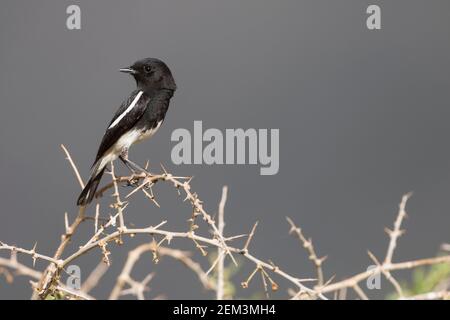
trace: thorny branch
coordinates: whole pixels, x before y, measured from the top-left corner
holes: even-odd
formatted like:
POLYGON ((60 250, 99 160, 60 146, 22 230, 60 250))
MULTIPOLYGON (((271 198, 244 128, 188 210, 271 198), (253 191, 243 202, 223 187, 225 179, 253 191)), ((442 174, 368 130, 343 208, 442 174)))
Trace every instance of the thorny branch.
POLYGON ((399 283, 391 274, 392 271, 405 270, 415 268, 422 266, 444 263, 450 263, 450 255, 432 258, 396 263, 392 262, 393 255, 396 248, 398 238, 405 232, 401 230, 401 226, 403 219, 407 216, 406 209, 406 203, 413 193, 408 193, 403 196, 399 206, 397 217, 394 223, 394 230, 385 229, 390 239, 385 259, 383 263, 380 263, 376 257, 369 251, 368 254, 371 259, 376 265, 376 267, 360 273, 344 280, 326 285, 318 289, 322 293, 327 293, 350 288, 354 289, 354 290, 361 299, 367 299, 367 297, 358 284, 372 276, 383 274, 386 278, 393 286, 400 298, 404 297, 403 292, 399 283))
MULTIPOLYGON (((217 280, 216 299, 219 300, 223 300, 224 296, 224 260, 225 262, 224 252, 220 247, 218 250, 217 276, 217 280)), ((220 233, 223 234, 225 225, 224 218, 224 210, 227 199, 228 188, 225 185, 222 190, 222 196, 219 204, 218 213, 218 228, 220 233)))
POLYGON ((319 287, 324 285, 324 278, 322 268, 322 264, 327 257, 326 256, 319 258, 316 253, 312 241, 312 239, 308 239, 304 236, 301 228, 297 227, 290 217, 286 217, 287 220, 291 227, 289 234, 293 234, 297 237, 309 254, 309 258, 314 264, 316 268, 317 272, 317 284, 319 287))
MULTIPOLYGON (((18 274, 32 279, 33 299, 44 299, 51 295, 60 295, 68 299, 95 299, 88 293, 100 283, 110 263, 111 243, 120 245, 130 237, 141 235, 151 236, 153 241, 144 243, 131 250, 110 294, 109 299, 117 299, 125 295, 132 295, 139 299, 145 299, 145 293, 155 274, 151 272, 139 282, 132 276, 133 268, 144 253, 151 253, 155 264, 163 257, 170 257, 180 262, 193 272, 205 289, 214 291, 216 299, 224 299, 225 268, 232 267, 237 263, 232 254, 239 255, 254 265, 254 270, 241 285, 246 289, 259 272, 265 294, 269 299, 269 287, 274 291, 279 289, 275 276, 283 279, 295 286, 295 291, 290 290, 292 299, 328 299, 327 294, 334 294, 334 297, 344 297, 347 289, 353 289, 359 299, 370 299, 359 284, 371 276, 383 274, 394 287, 401 299, 444 299, 449 297, 448 290, 441 290, 411 297, 405 297, 397 280, 392 276, 392 272, 441 263, 450 263, 450 255, 403 262, 392 262, 397 242, 402 233, 401 224, 406 215, 406 205, 411 194, 405 194, 399 206, 399 211, 392 230, 386 229, 390 239, 385 258, 381 264, 369 251, 369 256, 376 266, 371 269, 337 282, 332 282, 333 278, 325 282, 322 266, 325 257, 319 258, 310 239, 304 236, 302 229, 297 226, 292 219, 287 218, 291 228, 290 233, 296 236, 308 253, 310 260, 314 263, 317 274, 316 284, 314 288, 307 287, 304 283, 313 279, 303 279, 288 273, 272 262, 263 261, 250 253, 249 247, 256 231, 257 221, 248 235, 240 235, 228 237, 224 235, 224 211, 228 189, 224 186, 218 212, 218 224, 204 208, 199 196, 191 190, 191 178, 173 176, 162 167, 163 172, 159 174, 142 173, 129 176, 116 176, 111 163, 111 173, 112 181, 98 191, 97 197, 101 197, 109 190, 113 190, 111 207, 117 212, 103 223, 100 220, 100 204, 95 205, 94 234, 74 251, 63 257, 68 244, 82 222, 86 220, 85 207, 81 207, 75 220, 70 224, 66 213, 64 220, 65 230, 61 238, 61 242, 53 256, 49 256, 38 253, 35 246, 31 249, 25 249, 0 242, 0 251, 10 251, 9 259, 0 257, 0 271, 10 283, 18 274), (154 204, 159 207, 152 189, 159 181, 171 184, 192 205, 192 215, 188 231, 171 231, 162 229, 166 220, 155 226, 130 228, 126 223, 125 212, 130 198, 140 192, 154 204), (98 249, 102 257, 102 261, 89 275, 79 290, 70 288, 63 284, 61 276, 70 264, 94 249, 98 249), (191 252, 168 247, 174 238, 184 239, 193 243, 195 247, 204 255, 208 254, 209 248, 216 248, 218 255, 207 271, 203 269, 202 264, 194 260, 191 252), (212 232, 211 238, 196 233, 199 226, 194 222, 199 215, 212 232), (139 183, 126 197, 121 197, 119 184, 124 182, 129 185, 139 183), (18 261, 19 254, 31 257, 33 264, 33 269, 18 261), (34 264, 37 259, 48 263, 48 267, 42 272, 34 269, 34 264), (245 236, 245 242, 242 247, 229 244, 245 236), (229 267, 224 263, 229 256, 233 263, 229 267), (216 269, 217 282, 209 275, 216 269)), ((75 163, 65 147, 61 146, 81 187, 84 185, 75 163)), ((449 250, 447 245, 443 245, 443 250, 449 250)))
MULTIPOLYGON (((32 299, 35 300, 41 298, 45 298, 48 293, 53 282, 55 280, 59 277, 58 270, 58 265, 54 263, 51 263, 44 272, 37 286, 33 289, 32 299)), ((85 218, 85 213, 86 207, 82 205, 79 209, 77 217, 71 225, 65 224, 65 233, 61 237, 61 242, 54 255, 53 259, 59 259, 62 255, 64 251, 69 243, 72 236, 76 231, 85 218)), ((83 190, 84 184, 79 173, 79 171, 74 163, 70 154, 64 145, 60 145, 66 155, 67 159, 71 165, 80 185, 83 190)))

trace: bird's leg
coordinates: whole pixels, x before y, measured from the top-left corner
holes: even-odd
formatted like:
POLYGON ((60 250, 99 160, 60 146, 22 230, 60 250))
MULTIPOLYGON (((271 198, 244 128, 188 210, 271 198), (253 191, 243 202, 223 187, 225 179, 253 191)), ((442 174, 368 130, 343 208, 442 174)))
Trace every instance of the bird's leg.
POLYGON ((132 174, 136 174, 136 170, 134 170, 132 166, 127 162, 127 159, 121 156, 119 156, 119 158, 123 163, 130 171, 132 174))
POLYGON ((121 152, 119 156, 119 158, 131 172, 131 173, 135 174, 136 172, 130 165, 127 161, 128 159, 128 149, 126 148, 124 148, 121 152))
POLYGON ((128 149, 124 148, 121 153, 119 157, 119 158, 127 167, 133 174, 136 174, 136 170, 137 171, 150 175, 151 175, 151 173, 137 164, 132 161, 128 159, 128 149))
POLYGON ((125 160, 128 164, 129 165, 133 167, 139 171, 150 175, 152 174, 149 172, 148 171, 137 164, 128 159, 125 159, 125 160))
MULTIPOLYGON (((128 149, 126 148, 124 148, 119 156, 119 158, 123 163, 130 171, 134 176, 136 174, 136 170, 129 164, 128 155, 128 149)), ((128 181, 128 186, 137 186, 139 179, 130 179, 132 180, 128 181)))

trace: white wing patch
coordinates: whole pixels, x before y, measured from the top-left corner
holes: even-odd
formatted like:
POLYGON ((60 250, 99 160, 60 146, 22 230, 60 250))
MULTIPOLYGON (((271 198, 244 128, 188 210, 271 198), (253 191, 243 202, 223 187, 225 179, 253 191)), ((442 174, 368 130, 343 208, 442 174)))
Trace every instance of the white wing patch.
POLYGON ((117 125, 123 118, 127 114, 133 109, 143 93, 143 91, 139 91, 138 93, 132 102, 124 112, 118 117, 115 120, 108 128, 109 129, 110 129, 117 125))

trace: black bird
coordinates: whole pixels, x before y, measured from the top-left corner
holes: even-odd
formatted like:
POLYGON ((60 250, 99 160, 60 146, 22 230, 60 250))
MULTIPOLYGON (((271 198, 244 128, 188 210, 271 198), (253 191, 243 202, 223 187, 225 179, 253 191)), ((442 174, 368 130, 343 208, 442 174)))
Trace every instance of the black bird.
POLYGON ((148 58, 138 61, 128 68, 119 69, 120 71, 131 74, 136 81, 137 87, 122 104, 113 117, 103 137, 94 162, 92 166, 90 178, 77 201, 77 205, 82 206, 89 204, 94 197, 98 186, 107 164, 118 158, 132 171, 146 171, 138 165, 128 159, 128 150, 130 146, 152 136, 162 124, 169 106, 170 101, 176 89, 175 81, 170 70, 163 61, 153 58, 148 58))

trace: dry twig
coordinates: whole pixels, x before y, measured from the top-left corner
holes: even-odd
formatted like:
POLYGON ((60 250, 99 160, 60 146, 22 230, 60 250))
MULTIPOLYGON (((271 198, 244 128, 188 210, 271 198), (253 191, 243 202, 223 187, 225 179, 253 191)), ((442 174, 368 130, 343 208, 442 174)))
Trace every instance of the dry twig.
MULTIPOLYGON (((61 238, 61 243, 52 257, 36 252, 36 245, 31 249, 25 249, 0 242, 0 251, 10 251, 10 259, 0 258, 0 270, 10 282, 15 275, 23 275, 39 281, 33 284, 33 299, 44 299, 53 292, 61 293, 66 299, 95 299, 89 293, 101 280, 110 262, 110 243, 122 243, 126 236, 144 235, 153 237, 154 241, 143 244, 130 251, 127 259, 110 295, 109 299, 117 299, 124 295, 132 294, 139 299, 145 299, 145 292, 155 273, 150 273, 140 281, 133 279, 132 272, 136 263, 145 252, 152 252, 155 263, 163 256, 171 257, 180 262, 194 272, 199 280, 206 289, 215 290, 217 299, 224 299, 224 263, 227 256, 236 264, 233 254, 239 254, 246 260, 254 265, 253 271, 246 280, 242 282, 242 287, 247 287, 256 274, 260 274, 264 292, 269 298, 269 284, 272 290, 277 290, 279 285, 274 281, 275 276, 285 279, 297 288, 289 291, 293 299, 327 299, 326 294, 333 293, 336 298, 345 298, 347 289, 353 289, 360 299, 369 299, 360 284, 371 276, 382 274, 392 283, 400 298, 404 298, 401 286, 392 275, 392 271, 403 270, 441 263, 450 263, 450 255, 402 262, 392 262, 397 242, 402 233, 401 226, 406 215, 406 205, 411 194, 406 194, 400 203, 397 217, 392 230, 386 229, 389 236, 389 243, 385 258, 382 263, 369 251, 369 256, 375 264, 373 268, 337 282, 332 282, 333 278, 325 282, 322 267, 324 259, 317 256, 311 240, 305 237, 301 229, 295 225, 292 219, 287 218, 291 228, 290 233, 294 234, 301 242, 315 266, 317 274, 317 285, 311 289, 303 283, 307 280, 288 273, 270 261, 266 262, 253 255, 248 248, 255 234, 258 222, 255 223, 243 246, 230 246, 230 242, 238 239, 245 235, 224 237, 224 209, 227 198, 227 187, 223 188, 218 214, 218 225, 206 211, 198 195, 191 190, 191 178, 173 176, 163 168, 163 173, 154 175, 146 173, 122 177, 116 176, 112 165, 112 181, 98 191, 97 196, 101 196, 112 188, 114 202, 111 206, 118 211, 103 224, 99 224, 100 206, 95 206, 94 233, 83 244, 63 258, 63 254, 69 242, 81 223, 86 220, 85 207, 80 207, 77 217, 71 224, 66 213, 64 217, 65 231, 61 238), (139 185, 126 198, 142 190, 146 197, 159 206, 151 189, 157 182, 167 182, 184 195, 192 207, 191 225, 188 231, 171 231, 162 229, 166 220, 155 226, 130 228, 125 225, 124 214, 128 203, 122 202, 119 187, 120 182, 139 181, 139 185), (60 274, 72 263, 94 249, 99 249, 104 259, 90 274, 79 291, 69 288, 60 282, 60 274), (193 242, 204 256, 210 248, 216 248, 218 252, 217 258, 208 270, 204 271, 200 263, 196 262, 188 252, 162 246, 163 243, 169 245, 174 238, 183 239, 193 242), (196 233, 197 226, 194 221, 196 216, 201 216, 212 232, 212 237, 203 236, 196 233), (33 262, 33 269, 17 261, 18 254, 30 256, 33 262), (39 259, 48 262, 48 266, 42 273, 34 269, 34 262, 39 259), (212 281, 208 274, 217 267, 217 282, 212 281)), ((447 299, 449 296, 447 288, 437 291, 415 296, 407 299, 447 299)), ((75 164, 66 148, 61 146, 81 187, 83 183, 75 164)), ((448 250, 448 245, 444 245, 443 250, 448 250)))

